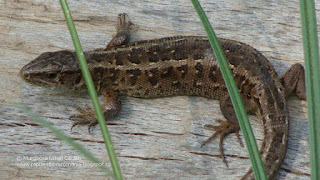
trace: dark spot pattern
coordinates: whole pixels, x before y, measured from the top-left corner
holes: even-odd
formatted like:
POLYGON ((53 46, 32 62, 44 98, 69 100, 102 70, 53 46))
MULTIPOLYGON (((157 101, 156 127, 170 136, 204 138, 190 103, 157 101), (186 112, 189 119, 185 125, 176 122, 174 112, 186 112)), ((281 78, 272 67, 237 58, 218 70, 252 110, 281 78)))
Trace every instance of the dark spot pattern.
POLYGON ((124 65, 123 59, 116 59, 116 65, 124 65))
POLYGON ((197 77, 200 78, 204 77, 204 72, 203 65, 199 62, 198 62, 195 67, 198 71, 197 73, 197 77))
POLYGON ((141 63, 140 58, 139 54, 140 55, 141 54, 134 53, 132 53, 128 55, 128 60, 132 63, 136 64, 140 64, 141 63))
POLYGON ((197 53, 193 55, 193 59, 195 60, 204 59, 204 57, 205 57, 203 53, 197 53))
POLYGON ((160 59, 156 56, 148 56, 149 63, 150 62, 158 62, 159 60, 160 59))
POLYGON ((158 81, 158 72, 159 72, 158 68, 154 68, 152 69, 148 70, 150 71, 146 70, 145 73, 148 78, 148 80, 152 86, 153 86, 157 85, 158 81))
MULTIPOLYGON (((104 61, 104 57, 100 55, 95 53, 91 53, 90 56, 90 58, 88 58, 94 60, 94 62, 99 62, 104 61)), ((106 59, 108 59, 107 57, 106 59)))
POLYGON ((137 80, 139 76, 140 74, 141 76, 141 70, 137 69, 128 69, 130 70, 126 70, 126 72, 129 78, 130 78, 129 81, 131 86, 134 86, 135 85, 137 80))
POLYGON ((230 58, 229 61, 230 64, 236 67, 240 65, 241 63, 241 61, 233 57, 234 58, 230 58))
POLYGON ((188 58, 188 52, 186 52, 186 50, 182 48, 178 49, 175 49, 174 53, 173 51, 172 53, 174 60, 183 60, 188 58))
POLYGON ((173 72, 173 67, 171 66, 162 72, 161 73, 161 78, 167 78, 172 76, 173 72))
POLYGON ((105 70, 105 68, 101 67, 96 67, 93 72, 91 69, 91 74, 94 81, 97 80, 102 80, 103 78, 103 73, 105 70))
POLYGON ((187 65, 183 65, 179 67, 177 67, 177 70, 181 72, 181 78, 185 78, 188 72, 188 66, 187 65))
POLYGON ((111 68, 109 70, 109 77, 108 77, 112 82, 116 81, 119 77, 120 71, 119 69, 111 68))
POLYGON ((158 55, 156 54, 155 53, 155 52, 159 53, 160 52, 160 48, 159 45, 155 45, 151 47, 150 46, 150 50, 149 48, 148 51, 146 55, 147 55, 149 62, 158 62, 160 59, 158 55))
POLYGON ((126 59, 127 59, 128 53, 123 51, 118 51, 120 52, 116 53, 114 59, 115 57, 116 63, 116 64, 120 65, 124 65, 124 64, 123 60, 126 59))
POLYGON ((212 66, 210 69, 209 73, 209 77, 215 84, 217 81, 217 77, 215 71, 216 73, 217 67, 216 66, 212 66))
POLYGON ((163 61, 169 61, 170 59, 170 57, 166 54, 162 54, 161 59, 163 61))

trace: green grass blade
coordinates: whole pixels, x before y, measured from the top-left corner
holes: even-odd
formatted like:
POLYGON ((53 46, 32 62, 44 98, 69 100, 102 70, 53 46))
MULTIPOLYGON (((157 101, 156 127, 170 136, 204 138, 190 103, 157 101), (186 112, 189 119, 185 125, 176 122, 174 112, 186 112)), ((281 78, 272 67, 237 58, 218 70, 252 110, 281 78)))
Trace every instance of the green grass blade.
POLYGON ((40 117, 30 110, 23 106, 18 104, 14 105, 23 111, 23 112, 29 116, 34 120, 38 122, 41 126, 48 128, 51 132, 53 132, 55 136, 64 141, 71 146, 89 160, 93 162, 93 163, 101 164, 98 166, 100 168, 110 176, 114 175, 113 174, 106 166, 102 165, 101 166, 102 163, 89 152, 91 151, 87 151, 84 147, 73 140, 66 135, 60 130, 56 128, 52 125, 40 117))
POLYGON ((255 179, 267 179, 266 173, 262 162, 260 157, 260 153, 253 134, 248 118, 246 111, 234 80, 230 69, 227 62, 224 54, 221 48, 221 46, 212 28, 200 4, 197 0, 191 0, 198 14, 206 32, 215 55, 219 65, 225 82, 233 104, 239 123, 241 129, 244 135, 245 140, 251 161, 255 179))
POLYGON ((300 0, 300 7, 302 27, 304 49, 305 65, 306 88, 309 125, 310 141, 310 156, 312 169, 311 170, 311 179, 316 180, 320 180, 320 110, 320 81, 319 54, 318 50, 319 48, 318 44, 317 27, 315 8, 313 0, 300 0))
POLYGON ((70 33, 75 46, 76 52, 79 62, 85 81, 90 96, 92 100, 93 105, 97 115, 98 122, 100 126, 102 133, 106 146, 111 164, 114 172, 115 178, 121 180, 122 176, 120 168, 118 162, 112 143, 109 131, 108 131, 102 111, 100 105, 94 85, 88 69, 87 63, 85 59, 81 45, 71 16, 71 12, 69 10, 66 0, 60 0, 60 3, 65 16, 70 33))

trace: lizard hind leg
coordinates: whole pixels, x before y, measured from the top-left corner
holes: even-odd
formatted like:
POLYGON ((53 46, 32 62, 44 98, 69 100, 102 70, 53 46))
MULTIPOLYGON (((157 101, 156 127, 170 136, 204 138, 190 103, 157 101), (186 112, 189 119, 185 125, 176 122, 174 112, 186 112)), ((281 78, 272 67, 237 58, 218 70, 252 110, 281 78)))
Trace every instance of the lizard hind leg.
POLYGON ((295 63, 297 64, 292 65, 289 69, 283 76, 281 79, 281 81, 283 85, 285 88, 285 93, 287 99, 292 93, 295 93, 298 97, 298 98, 302 100, 306 100, 306 96, 305 77, 304 68, 301 64, 295 63))
POLYGON ((218 135, 220 134, 219 148, 221 157, 226 166, 228 167, 224 154, 223 147, 223 141, 226 136, 232 133, 236 133, 236 136, 238 141, 241 146, 243 146, 243 145, 240 139, 239 133, 240 129, 231 101, 229 97, 224 100, 225 101, 220 101, 220 108, 224 116, 227 120, 228 121, 218 120, 216 121, 221 125, 216 126, 212 125, 205 125, 205 129, 210 129, 215 131, 212 136, 207 139, 202 145, 203 146, 212 140, 218 135))

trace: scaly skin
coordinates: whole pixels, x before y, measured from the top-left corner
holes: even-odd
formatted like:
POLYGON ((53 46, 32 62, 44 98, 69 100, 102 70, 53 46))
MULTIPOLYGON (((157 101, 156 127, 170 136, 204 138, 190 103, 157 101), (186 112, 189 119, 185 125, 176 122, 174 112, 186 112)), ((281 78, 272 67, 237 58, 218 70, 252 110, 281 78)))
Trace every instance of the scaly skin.
MULTIPOLYGON (((207 125, 217 131, 209 140, 213 139, 216 135, 221 134, 220 149, 221 155, 225 163, 222 146, 222 140, 229 133, 238 133, 239 125, 224 82, 210 45, 206 37, 192 36, 179 36, 128 43, 130 22, 126 22, 125 17, 122 13, 119 17, 118 34, 108 45, 105 49, 101 49, 85 52, 85 54, 92 77, 97 90, 103 94, 106 103, 103 108, 106 119, 112 117, 120 111, 122 105, 117 95, 123 95, 142 98, 152 98, 177 95, 200 96, 220 100, 220 108, 227 121, 218 126, 207 125)), ((264 130, 264 138, 261 149, 261 157, 266 169, 269 180, 273 179, 277 173, 282 163, 286 153, 289 127, 289 114, 286 99, 292 92, 296 92, 300 99, 305 99, 304 78, 304 69, 302 65, 298 64, 293 65, 283 78, 279 78, 273 67, 261 53, 250 46, 240 42, 226 39, 219 39, 224 51, 247 110, 251 114, 256 114, 260 117, 264 130)), ((27 81, 32 83, 50 85, 63 85, 78 89, 85 84, 74 52, 65 50, 56 52, 47 52, 42 54, 21 69, 20 74, 27 81)), ((74 115, 70 117, 83 119, 73 125, 89 124, 89 128, 97 123, 95 116, 90 108, 83 109, 79 108, 81 115, 74 115)), ((251 168, 241 179, 254 179, 251 168)))

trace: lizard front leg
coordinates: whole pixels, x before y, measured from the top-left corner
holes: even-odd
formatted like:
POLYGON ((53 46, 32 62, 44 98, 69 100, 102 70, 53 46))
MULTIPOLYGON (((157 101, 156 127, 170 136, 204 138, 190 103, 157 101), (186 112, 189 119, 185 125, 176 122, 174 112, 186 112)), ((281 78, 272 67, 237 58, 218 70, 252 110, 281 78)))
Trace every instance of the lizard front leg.
POLYGON ((127 44, 130 40, 130 26, 134 24, 129 21, 128 20, 128 15, 124 13, 120 14, 119 13, 118 18, 117 33, 107 45, 105 49, 105 50, 109 50, 115 48, 120 47, 123 45, 127 44))
MULTIPOLYGON (((106 103, 102 105, 102 109, 104 116, 106 120, 112 117, 118 113, 121 109, 121 102, 119 97, 117 93, 112 90, 108 89, 104 89, 102 92, 103 97, 106 103)), ((88 124, 88 129, 89 133, 92 126, 98 124, 95 112, 90 108, 87 105, 85 109, 78 107, 77 106, 77 110, 81 113, 80 114, 72 115, 68 118, 71 119, 81 119, 80 121, 76 122, 72 125, 71 129, 71 131, 73 127, 77 125, 88 124)))

